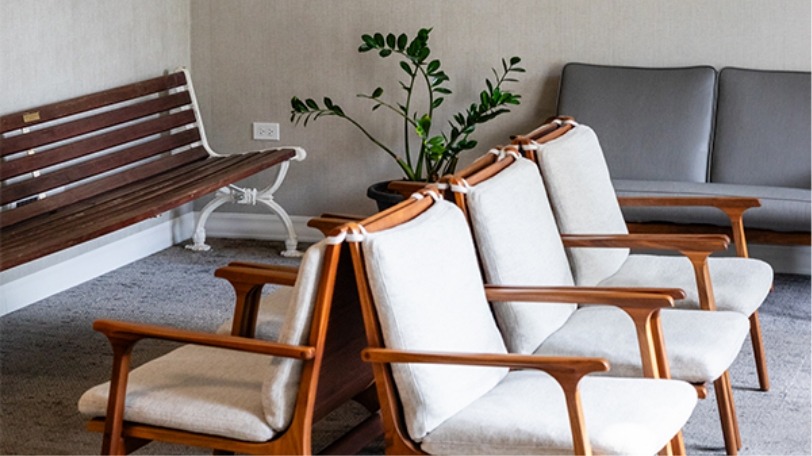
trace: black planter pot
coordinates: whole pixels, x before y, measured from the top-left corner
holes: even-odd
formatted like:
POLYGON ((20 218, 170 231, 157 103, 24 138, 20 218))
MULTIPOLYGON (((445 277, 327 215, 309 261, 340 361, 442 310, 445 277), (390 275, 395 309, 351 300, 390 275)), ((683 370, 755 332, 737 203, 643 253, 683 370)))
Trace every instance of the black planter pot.
POLYGON ((367 196, 376 202, 379 211, 382 211, 397 204, 405 199, 402 195, 398 193, 391 192, 386 188, 391 181, 384 181, 370 185, 367 190, 367 196))

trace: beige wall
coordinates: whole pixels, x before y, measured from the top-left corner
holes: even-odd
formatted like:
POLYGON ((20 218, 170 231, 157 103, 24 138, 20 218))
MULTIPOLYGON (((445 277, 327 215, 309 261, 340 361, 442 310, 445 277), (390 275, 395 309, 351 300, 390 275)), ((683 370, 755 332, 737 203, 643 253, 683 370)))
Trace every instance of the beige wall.
POLYGON ((553 112, 560 68, 567 61, 646 66, 708 65, 801 70, 810 70, 810 1, 802 0, 767 2, 759 0, 617 0, 611 1, 497 0, 192 0, 192 63, 210 137, 216 147, 227 151, 290 144, 302 145, 310 152, 307 161, 292 166, 286 183, 277 198, 292 214, 309 215, 325 211, 372 212, 373 204, 363 196, 370 182, 399 176, 396 166, 347 123, 335 118, 324 118, 305 128, 288 123, 290 96, 319 97, 326 95, 371 124, 384 138, 397 139, 402 127, 391 119, 372 119, 368 105, 355 98, 355 93, 372 91, 378 84, 396 94, 393 75, 399 75, 396 61, 356 52, 362 32, 415 32, 421 27, 434 26, 430 42, 435 55, 442 59, 455 93, 442 108, 447 115, 468 105, 501 57, 520 55, 528 71, 516 88, 523 96, 523 104, 511 113, 478 130, 476 137, 484 148, 505 141, 509 134, 527 131, 553 112), (252 142, 249 132, 252 120, 280 122, 282 142, 252 142))

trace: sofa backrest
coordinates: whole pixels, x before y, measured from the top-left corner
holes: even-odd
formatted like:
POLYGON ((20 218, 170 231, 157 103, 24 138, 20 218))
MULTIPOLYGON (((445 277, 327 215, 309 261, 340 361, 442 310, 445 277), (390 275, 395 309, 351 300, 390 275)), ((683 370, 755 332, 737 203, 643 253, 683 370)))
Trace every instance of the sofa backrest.
POLYGON ((810 139, 810 72, 768 71, 733 68, 725 68, 720 72, 715 136, 710 178, 712 182, 810 189, 811 146, 810 139))
POLYGON ((558 102, 558 114, 571 116, 594 129, 600 140, 613 179, 628 179, 703 182, 707 180, 715 100, 716 70, 709 66, 678 68, 649 68, 606 66, 577 63, 569 63, 563 69, 558 102))

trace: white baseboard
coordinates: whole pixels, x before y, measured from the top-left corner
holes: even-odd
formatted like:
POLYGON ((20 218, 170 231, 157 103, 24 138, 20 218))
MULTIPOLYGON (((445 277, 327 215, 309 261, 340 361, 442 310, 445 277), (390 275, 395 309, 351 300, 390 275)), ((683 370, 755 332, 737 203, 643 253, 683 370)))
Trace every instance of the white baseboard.
MULTIPOLYGON (((135 233, 119 239, 107 241, 103 237, 93 242, 101 245, 89 250, 84 244, 34 261, 7 271, 0 272, 0 316, 7 314, 155 253, 191 238, 199 212, 189 212, 181 216, 172 218, 165 214, 166 220, 159 224, 139 231, 138 225, 130 228, 135 233)), ((275 215, 232 213, 213 213, 206 224, 207 237, 284 240, 288 237, 282 222, 275 215)), ((293 215, 292 220, 299 242, 315 242, 323 238, 319 231, 305 226, 310 217, 293 215)), ((114 233, 107 237, 116 237, 114 233)))
MULTIPOLYGON (((13 270, 0 272, 0 316, 9 313, 162 250, 191 237, 198 212, 189 212, 179 217, 169 218, 164 222, 120 239, 103 244, 99 247, 73 256, 58 254, 68 259, 54 262, 54 255, 36 261, 49 266, 39 268, 28 265, 20 266, 32 269, 32 273, 23 275, 13 270)), ((282 222, 276 216, 269 214, 239 213, 222 212, 211 214, 206 229, 208 237, 255 239, 283 241, 288 237, 282 222)), ((766 245, 750 245, 751 257, 763 259, 772 265, 776 272, 810 275, 810 246, 791 247, 766 245)), ((309 216, 291 216, 294 229, 300 242, 316 242, 324 237, 319 231, 306 226, 309 216)))

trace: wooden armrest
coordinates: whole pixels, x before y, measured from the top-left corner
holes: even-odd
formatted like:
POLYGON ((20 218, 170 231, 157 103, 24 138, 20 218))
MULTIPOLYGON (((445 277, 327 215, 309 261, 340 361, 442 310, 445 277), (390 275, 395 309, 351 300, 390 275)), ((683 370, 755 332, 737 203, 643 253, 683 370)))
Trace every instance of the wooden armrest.
POLYGON ((215 276, 225 279, 233 283, 268 284, 273 284, 291 286, 295 284, 298 273, 295 268, 280 266, 264 265, 253 263, 247 263, 235 262, 220 268, 215 271, 215 276))
POLYGON ((746 209, 761 206, 759 199, 754 197, 720 196, 619 196, 618 201, 621 206, 632 206, 636 207, 643 206, 702 206, 715 207, 723 210, 728 209, 746 209))
POLYGON ((293 266, 279 265, 264 263, 253 262, 237 261, 228 262, 228 266, 251 268, 267 270, 273 270, 281 272, 289 272, 294 274, 298 274, 298 266, 293 266))
POLYGON ((601 358, 573 357, 550 357, 531 355, 511 354, 425 352, 407 351, 381 348, 368 348, 363 350, 361 356, 364 361, 375 363, 419 363, 469 365, 500 367, 506 367, 514 369, 534 369, 543 370, 551 373, 559 373, 581 377, 592 372, 605 372, 609 370, 609 363, 601 358))
POLYGON ((485 285, 486 298, 490 301, 508 302, 513 301, 542 302, 613 305, 617 305, 625 307, 652 308, 673 307, 674 299, 684 299, 685 293, 682 289, 668 288, 607 288, 585 287, 538 287, 485 285))
POLYGON ((305 360, 313 359, 315 355, 315 348, 307 346, 298 346, 282 344, 269 341, 224 335, 199 332, 159 326, 111 320, 96 320, 93 324, 93 329, 102 333, 112 340, 134 343, 144 338, 166 340, 184 343, 207 346, 305 360))
POLYGON ((360 215, 356 214, 332 213, 322 213, 318 218, 338 219, 342 219, 348 221, 360 221, 366 218, 367 216, 360 215))
POLYGON ((597 235, 581 234, 577 235, 565 234, 560 236, 566 247, 630 248, 638 248, 697 252, 698 251, 706 252, 721 251, 726 250, 730 243, 730 237, 720 234, 632 234, 609 234, 597 235))

